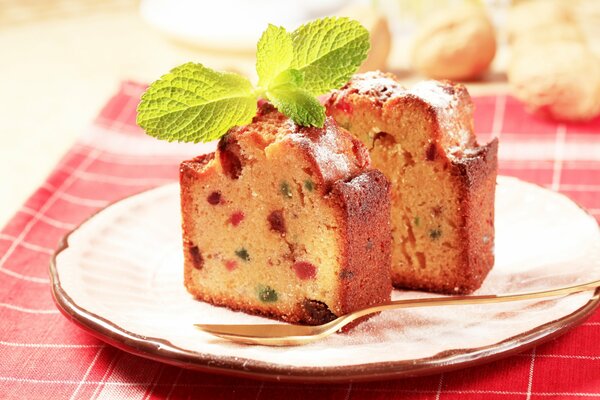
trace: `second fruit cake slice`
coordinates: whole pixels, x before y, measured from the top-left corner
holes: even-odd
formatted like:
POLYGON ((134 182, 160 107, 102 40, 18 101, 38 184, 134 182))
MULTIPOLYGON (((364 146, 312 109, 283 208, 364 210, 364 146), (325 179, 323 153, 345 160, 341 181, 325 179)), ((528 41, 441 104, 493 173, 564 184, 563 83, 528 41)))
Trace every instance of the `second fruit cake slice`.
POLYGON ((359 308, 388 301, 391 293, 390 256, 389 183, 381 172, 370 169, 370 158, 363 144, 329 118, 323 128, 300 128, 268 104, 262 104, 252 124, 231 129, 220 141, 216 152, 182 163, 180 175, 183 225, 185 287, 198 299, 237 310, 265 315, 296 323, 319 324, 359 308))
POLYGON ((411 90, 402 88, 393 75, 371 72, 354 76, 344 88, 333 92, 327 103, 328 112, 343 127, 368 145, 374 168, 379 168, 391 181, 392 205, 391 219, 393 240, 392 257, 392 278, 395 286, 447 293, 469 293, 480 287, 494 263, 494 202, 497 168, 497 139, 484 146, 479 146, 473 131, 473 105, 464 86, 447 82, 426 81, 416 84, 411 90))

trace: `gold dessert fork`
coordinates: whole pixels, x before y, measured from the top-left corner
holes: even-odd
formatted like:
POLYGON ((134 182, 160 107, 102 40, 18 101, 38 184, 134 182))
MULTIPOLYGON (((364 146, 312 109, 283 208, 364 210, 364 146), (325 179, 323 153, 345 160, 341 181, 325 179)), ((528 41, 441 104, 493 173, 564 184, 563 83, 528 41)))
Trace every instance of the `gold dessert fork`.
MULTIPOLYGON (((525 300, 548 297, 562 296, 594 289, 600 287, 600 279, 582 284, 550 290, 503 295, 458 296, 430 298, 399 300, 358 310, 340 317, 322 325, 314 326, 279 324, 194 324, 198 329, 216 336, 239 343, 275 346, 290 346, 307 344, 319 340, 339 331, 343 327, 359 318, 375 313, 393 309, 406 308, 495 303, 525 300)), ((598 291, 593 297, 598 298, 598 291)))

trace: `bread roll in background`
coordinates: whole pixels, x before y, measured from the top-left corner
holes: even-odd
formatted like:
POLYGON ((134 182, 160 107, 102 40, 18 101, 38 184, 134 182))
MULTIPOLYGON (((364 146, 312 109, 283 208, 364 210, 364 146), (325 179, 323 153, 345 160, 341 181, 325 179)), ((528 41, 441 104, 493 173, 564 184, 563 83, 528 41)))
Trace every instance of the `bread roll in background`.
POLYGON ((547 0, 542 0, 538 1, 525 1, 517 3, 510 9, 507 24, 507 35, 509 43, 512 44, 519 39, 526 38, 530 35, 538 35, 541 33, 558 28, 559 30, 565 26, 572 25, 576 25, 575 17, 568 4, 559 1, 547 0))
POLYGON ((508 36, 511 47, 511 56, 508 68, 508 78, 513 94, 524 103, 531 112, 541 114, 558 120, 571 121, 589 120, 600 114, 600 60, 590 49, 585 40, 570 3, 544 0, 535 0, 518 3, 510 10, 508 26, 508 36))
POLYGON ((519 51, 519 48, 523 48, 526 50, 532 46, 542 45, 546 43, 562 42, 585 43, 585 37, 580 28, 576 24, 569 23, 565 24, 557 24, 548 26, 541 29, 531 30, 525 34, 517 37, 512 41, 511 46, 513 51, 519 51))
POLYGON ((471 80, 478 78, 487 70, 496 53, 496 37, 494 28, 490 19, 482 7, 471 5, 462 5, 464 6, 441 9, 426 20, 420 28, 412 46, 411 61, 414 68, 421 74, 434 79, 471 80))
POLYGON ((525 103, 531 111, 560 120, 584 120, 592 118, 600 113, 600 63, 584 44, 565 41, 556 41, 520 49, 511 61, 508 72, 508 76, 514 95, 525 103))

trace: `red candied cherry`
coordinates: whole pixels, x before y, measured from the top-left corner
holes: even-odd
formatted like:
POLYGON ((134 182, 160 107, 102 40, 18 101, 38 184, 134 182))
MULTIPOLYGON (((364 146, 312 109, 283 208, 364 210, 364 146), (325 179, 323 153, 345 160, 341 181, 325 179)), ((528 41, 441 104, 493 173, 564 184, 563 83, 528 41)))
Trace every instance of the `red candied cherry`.
POLYGON ((433 161, 436 159, 437 153, 437 148, 435 143, 430 143, 426 150, 426 159, 429 161, 433 161))
POLYGON ((352 114, 353 108, 351 104, 345 100, 341 99, 343 100, 338 100, 336 104, 336 108, 342 112, 348 114, 352 114))
POLYGON ((312 264, 308 262, 304 261, 301 261, 294 263, 293 268, 297 276, 301 280, 305 280, 314 279, 316 276, 316 267, 312 264))
POLYGON ((199 246, 191 246, 189 249, 189 253, 191 257, 192 263, 192 264, 196 269, 200 270, 203 268, 204 264, 204 259, 198 247, 199 246))
POLYGON ((236 261, 234 260, 228 260, 225 262, 225 266, 228 271, 232 271, 237 268, 238 265, 236 261))
POLYGON ((267 218, 271 230, 277 232, 281 234, 286 234, 286 229, 284 216, 282 210, 276 210, 271 212, 267 218))
POLYGON ((220 192, 218 191, 213 191, 207 198, 208 203, 212 205, 216 205, 220 203, 222 197, 220 192))
POLYGON ((243 166, 242 163, 240 146, 236 140, 226 135, 219 141, 218 148, 218 153, 220 162, 225 175, 232 179, 238 179, 241 175, 243 166))
POLYGON ((234 227, 239 225, 242 221, 244 219, 245 215, 242 211, 236 211, 238 212, 234 212, 230 217, 230 222, 234 227))

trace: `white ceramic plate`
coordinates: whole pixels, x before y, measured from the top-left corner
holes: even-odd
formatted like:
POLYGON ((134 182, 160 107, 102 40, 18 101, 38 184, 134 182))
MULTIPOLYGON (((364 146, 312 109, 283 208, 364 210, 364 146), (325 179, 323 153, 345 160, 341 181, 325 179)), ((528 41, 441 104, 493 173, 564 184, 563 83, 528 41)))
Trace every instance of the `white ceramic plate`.
MULTIPOLYGON (((345 381, 421 375, 454 369, 499 358, 525 349, 559 334, 585 318, 597 307, 600 291, 591 291, 553 300, 532 300, 515 303, 390 311, 374 317, 347 334, 340 334, 310 345, 285 348, 239 345, 215 338, 194 328, 193 323, 273 323, 267 319, 232 311, 194 300, 183 287, 178 184, 172 184, 129 197, 102 210, 69 234, 53 259, 51 270, 55 300, 64 314, 97 337, 124 350, 149 358, 188 368, 283 380, 322 381, 345 381)), ((565 196, 513 178, 499 177, 496 204, 496 265, 477 294, 500 294, 552 288, 600 279, 600 231, 595 220, 565 196)), ((426 293, 394 291, 394 299, 432 296, 426 293)))

